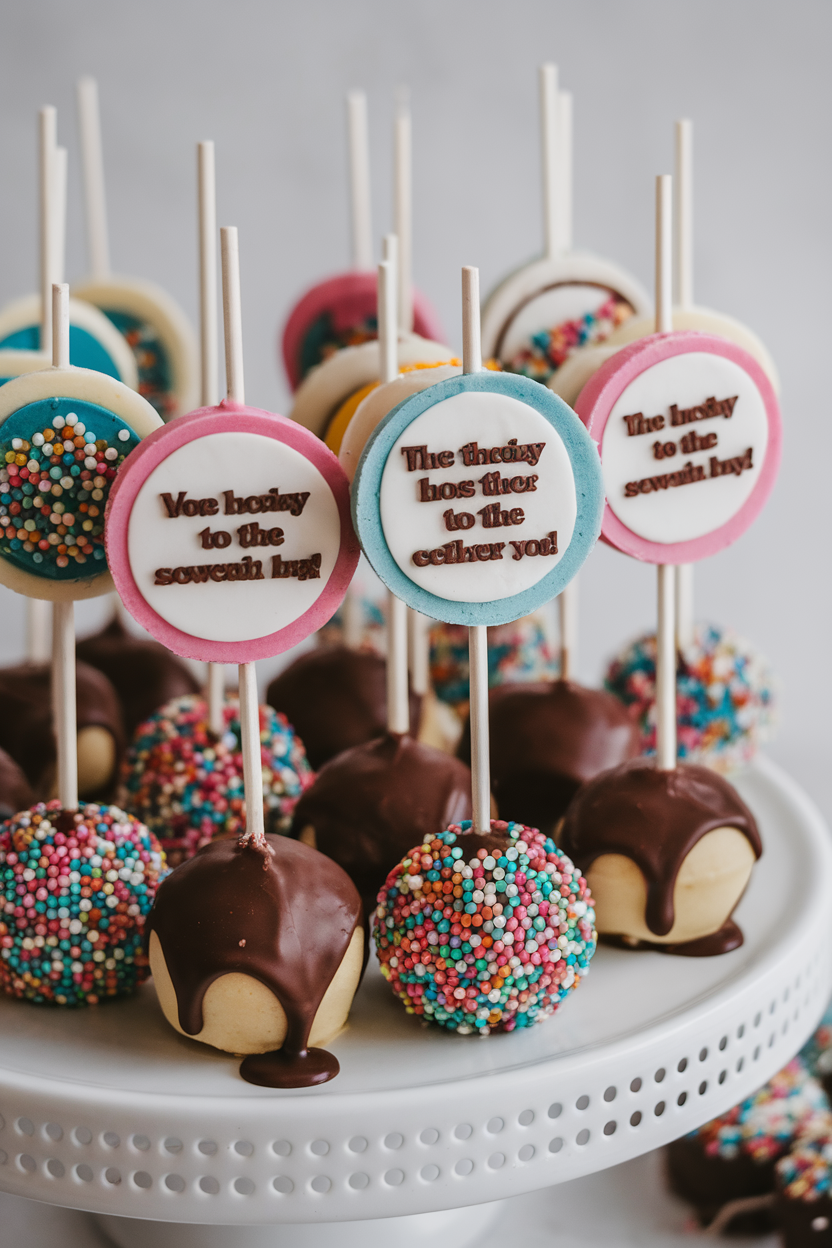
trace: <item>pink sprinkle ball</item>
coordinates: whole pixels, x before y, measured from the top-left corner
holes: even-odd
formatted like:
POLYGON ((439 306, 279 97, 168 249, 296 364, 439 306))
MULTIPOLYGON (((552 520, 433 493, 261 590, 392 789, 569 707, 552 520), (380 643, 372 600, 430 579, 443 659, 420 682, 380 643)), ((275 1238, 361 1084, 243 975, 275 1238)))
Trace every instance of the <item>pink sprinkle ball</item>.
POLYGON ((7 995, 34 1002, 68 1006, 94 1005, 105 999, 129 994, 149 976, 149 965, 142 946, 145 920, 153 904, 165 859, 158 841, 143 824, 117 807, 81 802, 77 810, 67 810, 55 799, 17 814, 0 826, 0 990, 7 995))
MULTIPOLYGON (((156 834, 167 856, 168 865, 175 866, 193 856, 197 850, 217 837, 239 835, 246 826, 238 698, 227 696, 223 707, 224 733, 219 739, 209 728, 207 702, 199 695, 186 695, 171 700, 137 728, 123 764, 119 799, 124 807, 142 821, 156 834)), ((266 832, 285 833, 297 801, 314 778, 302 743, 284 716, 267 706, 259 707, 266 832)))
POLYGON ((408 1012, 460 1034, 488 1034, 529 1026, 550 1016, 587 973, 597 943, 594 904, 585 879, 567 856, 537 830, 514 822, 492 821, 489 834, 477 834, 468 820, 428 837, 391 871, 379 896, 373 931, 382 972, 408 1012))

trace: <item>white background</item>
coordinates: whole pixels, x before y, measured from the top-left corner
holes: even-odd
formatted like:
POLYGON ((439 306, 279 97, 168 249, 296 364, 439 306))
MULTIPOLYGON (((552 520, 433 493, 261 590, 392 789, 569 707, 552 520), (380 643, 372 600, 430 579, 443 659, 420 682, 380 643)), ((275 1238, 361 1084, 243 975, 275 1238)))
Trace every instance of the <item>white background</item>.
MULTIPOLYGON (((437 304, 453 346, 460 347, 459 267, 478 263, 484 289, 541 246, 536 65, 543 58, 556 60, 576 102, 575 244, 609 256, 652 285, 654 174, 672 170, 672 120, 686 114, 696 123, 696 299, 748 323, 767 343, 782 375, 785 440, 782 475, 766 511, 740 543, 702 567, 696 579, 700 615, 740 628, 771 657, 784 683, 782 725, 774 753, 832 813, 832 768, 828 767, 830 595, 826 531, 832 425, 829 412, 830 242, 832 235, 832 83, 828 71, 832 10, 825 0, 625 0, 516 0, 511 6, 491 0, 225 0, 144 0, 139 8, 106 0, 7 0, 0 43, 0 238, 0 302, 30 291, 36 283, 35 112, 45 102, 57 104, 59 139, 70 148, 68 275, 78 277, 84 269, 73 80, 86 71, 100 78, 114 268, 159 281, 196 316, 195 142, 208 137, 217 142, 220 222, 240 226, 248 402, 285 411, 288 397, 274 354, 275 335, 293 301, 313 280, 344 267, 348 258, 343 92, 356 85, 370 92, 376 234, 390 228, 391 123, 396 85, 410 84, 414 117, 416 272, 419 283, 437 304)), ((600 546, 582 575, 582 677, 597 681, 606 657, 654 618, 653 571, 600 546)), ((5 593, 0 600, 0 659, 12 661, 22 652, 22 605, 5 593)), ((103 605, 85 604, 77 615, 90 628, 103 616, 103 605)))

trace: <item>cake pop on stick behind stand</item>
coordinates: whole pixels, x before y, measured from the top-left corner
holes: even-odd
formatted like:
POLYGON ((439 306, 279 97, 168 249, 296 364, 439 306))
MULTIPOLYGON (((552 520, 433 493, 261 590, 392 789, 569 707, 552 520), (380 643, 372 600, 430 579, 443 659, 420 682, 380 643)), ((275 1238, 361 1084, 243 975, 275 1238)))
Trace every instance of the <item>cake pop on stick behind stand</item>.
POLYGON ((289 649, 327 618, 342 597, 358 559, 357 544, 349 522, 347 484, 333 456, 317 439, 285 418, 245 406, 237 231, 221 230, 228 397, 214 409, 199 409, 159 430, 119 483, 109 510, 108 546, 118 589, 130 612, 153 634, 187 658, 238 663, 246 826, 241 838, 214 840, 165 880, 151 916, 149 954, 161 1007, 172 1026, 184 1035, 245 1058, 240 1072, 249 1082, 270 1087, 300 1087, 324 1082, 339 1073, 336 1057, 313 1045, 327 1042, 343 1027, 362 971, 364 942, 360 897, 337 865, 309 848, 265 831, 255 660, 289 649), (263 506, 281 512, 274 555, 265 550, 230 559, 250 548, 251 524, 242 518, 263 513, 263 506), (182 493, 205 501, 205 508, 176 509, 159 504, 182 493), (207 528, 230 538, 213 544, 214 555, 204 554, 205 515, 216 517, 207 528), (158 567, 163 559, 178 566, 158 567))
POLYGON ((578 412, 600 449, 607 499, 601 535, 619 550, 658 566, 657 701, 657 755, 655 761, 638 759, 598 776, 577 792, 558 834, 564 846, 586 873, 596 900, 599 933, 628 945, 696 956, 725 953, 742 942, 742 932, 730 918, 762 849, 754 818, 733 788, 721 777, 703 767, 676 762, 675 566, 722 550, 746 530, 770 494, 779 462, 781 432, 776 396, 765 373, 748 353, 716 336, 671 330, 671 178, 657 178, 656 227, 657 333, 622 350, 599 369, 578 400, 578 412), (661 440, 694 420, 708 421, 708 438, 676 473, 656 476, 655 459, 672 457, 671 443, 661 440))
MULTIPOLYGON (((388 588, 387 613, 387 730, 375 739, 341 753, 326 764, 296 806, 292 833, 335 860, 350 876, 360 892, 366 913, 370 915, 388 872, 411 845, 451 824, 470 817, 470 772, 463 763, 412 737, 408 677, 407 605, 388 588)), ((398 377, 395 248, 388 236, 385 248, 387 258, 379 265, 378 290, 379 347, 381 358, 381 391, 398 377)))

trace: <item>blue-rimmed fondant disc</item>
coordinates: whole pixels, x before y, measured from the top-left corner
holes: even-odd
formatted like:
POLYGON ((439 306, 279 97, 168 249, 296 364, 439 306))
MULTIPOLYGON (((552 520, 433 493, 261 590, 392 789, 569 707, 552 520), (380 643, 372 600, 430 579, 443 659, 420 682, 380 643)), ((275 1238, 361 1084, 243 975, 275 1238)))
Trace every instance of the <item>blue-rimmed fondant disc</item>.
MULTIPOLYGON (((70 361, 73 366, 89 369, 120 380, 121 374, 115 362, 105 348, 94 335, 82 326, 70 324, 69 332, 70 344, 70 361)), ((37 351, 40 346, 40 328, 36 323, 9 334, 0 342, 0 349, 23 349, 37 351)))
POLYGON ((524 616, 559 594, 579 570, 599 536, 605 498, 598 451, 577 415, 546 387, 522 377, 485 371, 449 379, 411 397, 390 412, 369 439, 357 471, 352 492, 353 520, 366 556, 391 592, 418 611, 451 624, 498 625, 524 616))

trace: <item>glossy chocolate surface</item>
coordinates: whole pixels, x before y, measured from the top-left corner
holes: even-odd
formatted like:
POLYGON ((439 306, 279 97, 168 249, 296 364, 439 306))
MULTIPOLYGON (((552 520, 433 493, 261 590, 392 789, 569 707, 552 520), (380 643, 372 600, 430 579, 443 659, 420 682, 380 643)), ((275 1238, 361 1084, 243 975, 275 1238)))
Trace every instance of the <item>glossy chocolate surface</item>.
POLYGON ((346 874, 332 860, 289 838, 268 834, 266 850, 234 840, 217 840, 205 846, 161 883, 147 925, 147 936, 156 931, 177 998, 179 1022, 186 1035, 195 1036, 203 1029, 203 999, 210 984, 225 974, 237 972, 254 978, 271 990, 285 1011, 289 1028, 282 1048, 273 1053, 251 1055, 242 1062, 241 1075, 251 1082, 271 1087, 301 1087, 326 1081, 338 1073, 338 1061, 329 1053, 308 1047, 308 1038, 318 1008, 343 959, 355 929, 363 920, 359 895, 346 874))
POLYGON ((0 749, 0 819, 4 819, 28 808, 35 803, 35 796, 23 771, 17 762, 4 750, 0 749))

